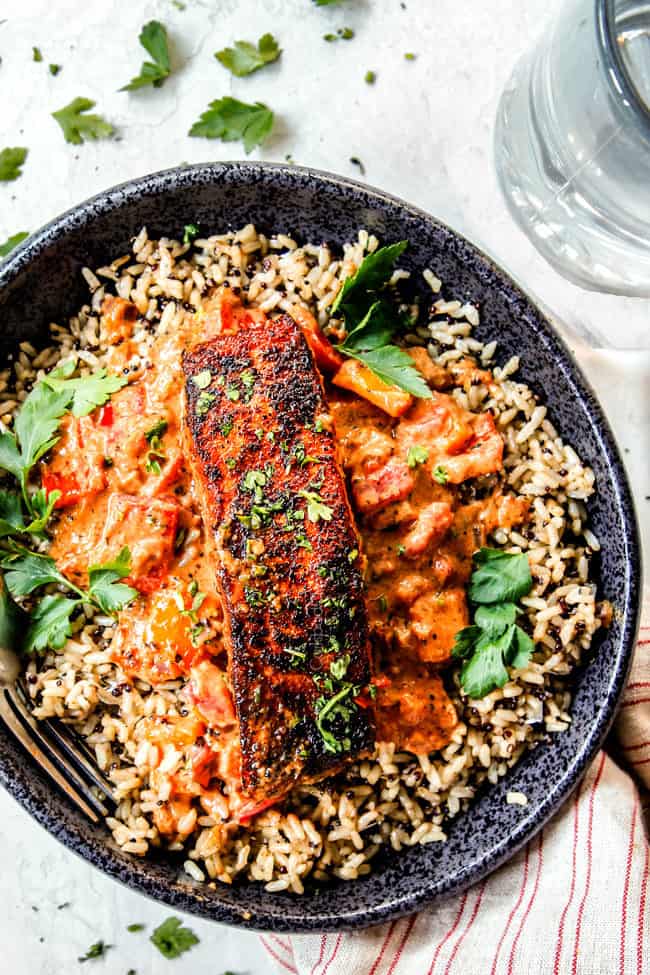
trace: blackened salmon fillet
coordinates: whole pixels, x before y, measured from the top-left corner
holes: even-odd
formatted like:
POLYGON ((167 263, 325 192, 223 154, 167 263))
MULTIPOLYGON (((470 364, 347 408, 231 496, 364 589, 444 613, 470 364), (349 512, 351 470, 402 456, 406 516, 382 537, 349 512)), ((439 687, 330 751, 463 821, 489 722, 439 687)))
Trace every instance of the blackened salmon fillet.
POLYGON ((302 331, 288 315, 232 334, 220 335, 184 353, 185 395, 185 436, 206 529, 214 546, 216 583, 224 604, 226 642, 240 734, 242 791, 248 798, 261 800, 283 795, 299 778, 313 780, 368 752, 374 745, 373 709, 368 704, 371 675, 371 653, 360 563, 359 543, 337 454, 322 383, 302 331))

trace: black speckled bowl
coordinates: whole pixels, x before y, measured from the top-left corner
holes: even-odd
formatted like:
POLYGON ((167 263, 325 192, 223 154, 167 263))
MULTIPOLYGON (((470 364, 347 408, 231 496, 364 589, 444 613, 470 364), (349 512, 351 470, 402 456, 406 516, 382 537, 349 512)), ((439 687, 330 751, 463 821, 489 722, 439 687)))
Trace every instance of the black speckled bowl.
POLYGON ((179 866, 163 859, 135 859, 117 850, 104 828, 91 826, 48 781, 0 724, 0 781, 36 819, 67 846, 116 879, 159 900, 197 914, 246 927, 284 931, 309 931, 358 928, 391 919, 468 887, 515 853, 554 813, 586 769, 610 726, 626 677, 637 626, 640 581, 639 544, 629 486, 611 431, 593 394, 568 351, 539 310, 499 268, 463 238, 418 209, 351 181, 292 167, 236 163, 201 165, 156 174, 116 187, 76 207, 35 234, 0 267, 0 314, 3 355, 12 351, 19 340, 42 340, 49 322, 62 320, 87 299, 79 268, 99 266, 127 250, 130 239, 146 224, 151 236, 178 235, 187 222, 199 222, 206 232, 253 222, 262 229, 294 234, 303 240, 345 242, 363 226, 386 242, 407 238, 411 242, 403 263, 412 270, 434 267, 451 295, 479 303, 483 315, 478 337, 498 340, 500 362, 514 353, 522 355, 521 376, 546 399, 555 425, 595 471, 598 491, 590 506, 594 529, 602 543, 600 582, 602 594, 615 604, 614 623, 576 683, 572 728, 528 755, 497 785, 487 791, 449 827, 449 842, 410 849, 380 862, 368 878, 307 892, 303 897, 267 893, 258 885, 201 887, 179 872, 179 866), (521 790, 529 799, 526 807, 505 804, 507 790, 521 790))

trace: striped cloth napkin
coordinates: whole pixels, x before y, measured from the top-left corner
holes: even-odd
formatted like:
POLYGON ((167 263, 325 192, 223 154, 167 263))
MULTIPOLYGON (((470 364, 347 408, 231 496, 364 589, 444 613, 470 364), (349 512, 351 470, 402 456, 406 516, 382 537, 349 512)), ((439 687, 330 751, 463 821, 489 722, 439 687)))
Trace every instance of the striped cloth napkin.
POLYGON ((648 896, 650 857, 647 819, 650 784, 650 602, 648 594, 633 667, 612 737, 569 800, 547 826, 512 861, 461 896, 420 914, 361 932, 287 937, 265 934, 260 939, 279 972, 300 975, 642 975, 650 973, 650 905, 648 896))

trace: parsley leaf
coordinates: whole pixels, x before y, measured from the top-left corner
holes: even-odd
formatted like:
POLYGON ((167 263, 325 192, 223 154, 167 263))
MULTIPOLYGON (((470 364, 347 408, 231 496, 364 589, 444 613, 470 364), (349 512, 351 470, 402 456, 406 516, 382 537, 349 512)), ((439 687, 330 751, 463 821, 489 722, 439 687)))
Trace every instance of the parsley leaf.
POLYGON ((380 347, 389 343, 396 330, 396 317, 391 306, 385 301, 381 300, 373 303, 357 325, 350 330, 340 348, 341 351, 366 351, 380 347))
POLYGON ((299 496, 307 500, 307 518, 313 523, 317 523, 320 519, 327 522, 331 521, 333 514, 333 509, 324 503, 320 495, 316 491, 301 490, 297 492, 299 496))
POLYGON ((193 223, 184 226, 183 244, 187 245, 193 242, 193 240, 200 234, 200 229, 198 225, 193 223))
POLYGON ((61 649, 72 634, 70 620, 72 615, 80 604, 80 600, 69 598, 58 594, 44 596, 32 612, 29 624, 22 648, 25 653, 41 652, 50 647, 54 649, 61 649))
POLYGON ((479 568, 473 572, 469 590, 470 599, 476 603, 487 604, 508 601, 514 601, 527 594, 533 586, 528 559, 526 553, 514 554, 487 548, 483 548, 473 557, 479 568))
POLYGON ((0 647, 13 648, 19 643, 19 634, 24 628, 24 615, 15 602, 11 599, 3 580, 0 579, 0 647))
POLYGON ((272 34, 266 33, 259 40, 257 46, 247 41, 236 41, 233 47, 226 48, 216 53, 214 57, 237 77, 244 77, 277 60, 281 54, 281 50, 272 34))
POLYGON ((106 945, 102 940, 90 946, 85 955, 78 958, 78 961, 83 963, 85 961, 101 957, 113 946, 111 945, 106 945))
POLYGON ((48 66, 49 73, 53 76, 57 76, 61 69, 61 65, 54 63, 50 63, 48 66))
POLYGON ((428 448, 420 445, 416 445, 409 448, 407 456, 407 463, 409 468, 413 469, 417 466, 426 462, 429 456, 429 452, 428 448))
POLYGON ((311 0, 315 5, 320 7, 330 5, 335 5, 340 4, 343 0, 311 0))
POLYGON ((57 121, 63 131, 65 139, 68 143, 79 145, 88 140, 95 140, 110 137, 114 132, 114 127, 99 115, 91 114, 85 114, 96 105, 92 99, 77 97, 60 110, 52 113, 52 117, 57 121))
POLYGON ((33 45, 32 49, 33 55, 33 61, 38 63, 42 62, 43 58, 42 53, 39 47, 33 45))
POLYGON ((8 147, 0 151, 0 181, 12 181, 18 178, 21 174, 21 168, 28 154, 28 149, 23 147, 8 147))
POLYGON ((526 666, 534 650, 534 643, 528 634, 515 622, 519 609, 513 600, 528 593, 533 586, 527 556, 483 548, 474 557, 475 568, 472 574, 469 591, 471 601, 479 603, 474 614, 474 624, 460 630, 456 635, 453 656, 464 660, 459 679, 464 692, 471 698, 480 698, 506 683, 508 676, 507 666, 518 668, 526 666))
POLYGON ((120 610, 135 598, 138 594, 138 590, 117 581, 128 576, 131 568, 131 554, 128 547, 124 547, 113 562, 98 564, 90 566, 88 571, 89 581, 89 594, 102 611, 110 614, 120 610))
POLYGON ((263 143, 272 131, 274 120, 273 112, 263 103, 248 104, 230 97, 226 97, 211 102, 208 108, 190 130, 189 135, 197 137, 218 138, 225 142, 243 140, 245 151, 248 155, 254 147, 263 143))
POLYGON ((20 597, 28 595, 41 586, 53 583, 69 586, 68 582, 58 569, 53 559, 49 556, 36 553, 17 546, 14 552, 5 552, 0 560, 0 566, 5 570, 5 583, 13 597, 20 597))
POLYGON ((492 690, 505 684, 508 679, 508 673, 504 665, 503 659, 512 641, 514 627, 509 627, 500 637, 494 638, 487 635, 480 637, 475 646, 473 655, 463 663, 461 673, 461 682, 464 692, 471 698, 478 699, 483 697, 492 690))
POLYGON ((145 929, 145 925, 141 923, 132 923, 127 926, 126 930, 130 933, 137 933, 145 929))
POLYGON ((448 479, 448 474, 446 469, 442 466, 436 466, 433 472, 433 477, 435 481, 439 484, 443 485, 447 483, 448 479))
POLYGON ((143 62, 139 75, 135 77, 126 85, 122 87, 119 91, 133 91, 149 85, 159 88, 171 72, 171 65, 168 42, 167 31, 163 24, 155 20, 153 20, 144 25, 139 36, 140 44, 152 58, 153 62, 147 61, 143 62))
POLYGON ((347 350, 346 354, 365 364, 373 373, 389 385, 395 385, 419 398, 431 398, 431 391, 423 377, 415 366, 413 361, 404 350, 394 345, 385 345, 366 352, 354 353, 347 350))
POLYGON ((22 530, 37 535, 42 536, 45 528, 54 509, 56 502, 61 495, 61 491, 57 490, 53 490, 48 494, 45 488, 41 487, 30 497, 30 503, 31 513, 36 517, 22 530))
POLYGON ((74 378, 69 378, 77 365, 73 362, 69 362, 54 370, 44 377, 39 385, 43 384, 53 390, 66 393, 69 399, 71 394, 71 404, 70 408, 73 414, 78 417, 87 415, 96 408, 103 405, 112 395, 126 384, 125 378, 108 373, 104 367, 91 374, 74 378))
POLYGON ((25 530, 25 525, 20 497, 17 493, 4 490, 0 490, 0 537, 4 537, 13 535, 17 532, 21 532, 25 530))
POLYGON ((395 264, 408 245, 408 241, 405 240, 380 248, 366 256, 355 273, 345 280, 331 308, 332 315, 339 309, 346 315, 346 324, 351 316, 356 324, 363 318, 374 301, 371 295, 384 287, 390 279, 395 264))
POLYGON ((0 258, 5 257, 19 244, 29 236, 29 232, 19 232, 10 237, 0 245, 0 258))
POLYGON ((170 917, 157 927, 149 939, 167 959, 173 959, 178 957, 200 942, 190 929, 183 927, 180 918, 170 917))

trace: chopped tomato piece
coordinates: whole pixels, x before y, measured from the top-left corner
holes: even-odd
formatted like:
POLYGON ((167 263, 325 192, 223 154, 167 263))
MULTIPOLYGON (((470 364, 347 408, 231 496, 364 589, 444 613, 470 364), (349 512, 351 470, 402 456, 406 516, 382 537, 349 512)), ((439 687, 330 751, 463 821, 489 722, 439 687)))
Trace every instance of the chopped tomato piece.
POLYGON ((442 463, 449 483, 457 484, 471 478, 494 473, 502 468, 504 444, 503 439, 496 429, 492 415, 488 413, 478 414, 475 421, 472 440, 459 455, 447 457, 442 463))
POLYGON ((404 555, 409 558, 417 557, 430 547, 440 543, 451 526, 454 518, 451 506, 448 502, 434 502, 421 509, 413 526, 403 539, 404 555))
POLYGON ((394 502, 404 500, 414 488, 414 479, 406 463, 394 458, 382 466, 363 477, 352 481, 352 490, 357 508, 363 514, 370 514, 394 502))
POLYGON ((333 377, 332 382, 339 387, 344 388, 367 400, 393 417, 400 417, 407 411, 413 402, 413 396, 396 386, 385 383, 380 379, 364 364, 353 359, 347 359, 333 377))
POLYGON ((138 318, 138 309, 134 304, 120 297, 107 296, 102 303, 101 312, 100 330, 102 339, 108 344, 113 345, 132 337, 135 323, 138 318))
POLYGON ((111 403, 108 403, 101 407, 99 411, 98 421, 100 426, 112 426, 114 419, 114 411, 111 403))
POLYGON ((148 593, 160 588, 167 575, 174 552, 174 543, 179 519, 179 503, 172 497, 143 498, 120 493, 112 493, 109 498, 107 518, 104 528, 101 544, 106 558, 114 557, 123 547, 128 546, 131 553, 131 570, 128 582, 141 592, 148 593))
POLYGON ((181 748, 192 745, 204 734, 206 729, 205 722, 195 715, 190 715, 183 717, 150 716, 142 719, 142 726, 145 738, 152 744, 165 745, 172 744, 181 748))
POLYGON ((197 313, 201 326, 201 339, 203 340, 225 333, 235 333, 241 329, 263 324, 267 321, 267 314, 258 308, 244 306, 239 296, 235 294, 233 290, 227 287, 222 287, 217 293, 205 302, 204 310, 197 313))
POLYGON ((42 476, 42 485, 48 495, 55 491, 61 491, 60 496, 55 503, 54 508, 61 508, 75 504, 81 499, 81 491, 78 480, 75 474, 62 474, 44 469, 42 476))
POLYGON ((474 433, 472 422, 474 416, 458 404, 451 396, 433 391, 430 399, 417 401, 407 418, 400 423, 398 430, 398 438, 406 448, 413 446, 424 446, 429 450, 429 460, 435 455, 459 452, 472 440, 474 433))
POLYGON ((399 747, 420 754, 431 752, 447 744, 458 721, 455 709, 444 688, 441 678, 436 675, 429 675, 417 668, 395 673, 389 687, 379 690, 377 698, 377 741, 395 741, 399 747))
POLYGON ((209 660, 203 659, 191 669, 191 677, 188 687, 189 696, 195 706, 211 727, 223 728, 234 724, 236 720, 234 707, 231 692, 226 682, 223 672, 209 660))
POLYGON ((62 432, 52 463, 42 466, 42 483, 48 493, 53 490, 59 490, 63 493, 56 503, 57 508, 73 505, 85 498, 94 496, 103 490, 107 482, 103 462, 102 439, 91 416, 77 417, 70 414, 63 418, 61 426, 62 432))
POLYGON ((336 372, 344 362, 344 358, 333 346, 320 329, 312 313, 301 306, 295 305, 291 312, 291 316, 297 324, 301 327, 312 352, 317 366, 323 371, 329 373, 336 372))

